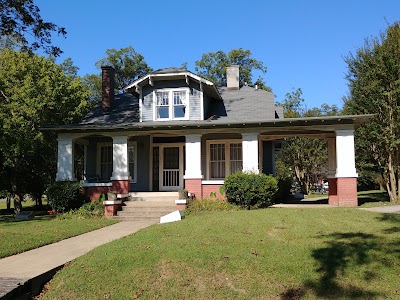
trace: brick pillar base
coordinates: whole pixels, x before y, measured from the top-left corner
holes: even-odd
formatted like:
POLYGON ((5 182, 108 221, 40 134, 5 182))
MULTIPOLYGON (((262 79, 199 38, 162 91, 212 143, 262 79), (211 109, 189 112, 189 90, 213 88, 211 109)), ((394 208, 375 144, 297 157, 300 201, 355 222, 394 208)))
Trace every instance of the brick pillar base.
POLYGON ((328 201, 329 205, 339 205, 338 201, 337 186, 337 179, 335 178, 330 178, 328 179, 329 189, 329 196, 328 201))
POLYGON ((129 193, 130 185, 130 180, 113 180, 112 183, 112 190, 115 191, 120 194, 125 194, 129 193))
POLYGON ((106 217, 118 215, 117 214, 118 207, 121 205, 105 205, 104 208, 104 214, 106 217))
POLYGON ((193 197, 193 193, 195 198, 200 199, 202 198, 202 179, 198 178, 195 179, 185 179, 185 188, 193 197))
POLYGON ((337 189, 338 205, 341 206, 358 206, 357 187, 357 178, 337 178, 337 189))

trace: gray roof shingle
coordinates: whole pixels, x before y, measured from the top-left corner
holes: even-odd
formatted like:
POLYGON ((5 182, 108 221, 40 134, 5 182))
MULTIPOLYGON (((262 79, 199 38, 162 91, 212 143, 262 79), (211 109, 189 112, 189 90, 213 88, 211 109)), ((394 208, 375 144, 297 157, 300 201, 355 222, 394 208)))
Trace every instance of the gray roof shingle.
POLYGON ((275 112, 274 95, 271 93, 264 90, 256 89, 245 85, 238 90, 229 90, 225 87, 218 88, 224 102, 218 101, 213 101, 210 108, 207 118, 211 118, 214 120, 220 120, 225 122, 230 121, 234 122, 241 121, 262 121, 275 119, 275 112))

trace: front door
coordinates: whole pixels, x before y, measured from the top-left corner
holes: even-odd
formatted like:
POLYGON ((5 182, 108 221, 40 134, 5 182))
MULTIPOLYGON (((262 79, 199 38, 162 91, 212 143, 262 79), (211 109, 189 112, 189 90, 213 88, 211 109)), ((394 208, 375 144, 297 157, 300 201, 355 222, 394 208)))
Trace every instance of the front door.
POLYGON ((183 188, 183 146, 172 146, 166 145, 160 147, 160 154, 159 187, 160 191, 177 191, 183 188))

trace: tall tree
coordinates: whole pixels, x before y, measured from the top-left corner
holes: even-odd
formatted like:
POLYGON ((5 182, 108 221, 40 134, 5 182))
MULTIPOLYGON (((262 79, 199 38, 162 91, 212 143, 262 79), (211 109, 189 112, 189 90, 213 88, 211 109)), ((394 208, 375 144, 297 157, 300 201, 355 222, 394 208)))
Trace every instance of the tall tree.
POLYGON ((52 60, 25 52, 3 49, 0 54, 0 170, 6 190, 11 192, 18 205, 22 192, 31 192, 38 195, 43 191, 45 183, 55 177, 56 163, 56 136, 51 133, 44 133, 38 130, 41 125, 66 124, 78 121, 87 111, 88 104, 87 99, 89 95, 87 89, 82 83, 81 78, 75 76, 67 75, 64 67, 55 64, 52 60))
POLYGON ((364 153, 369 151, 369 155, 380 171, 391 201, 396 203, 400 199, 400 170, 399 166, 400 150, 400 65, 399 61, 400 53, 400 24, 396 22, 388 27, 379 37, 371 38, 366 40, 364 46, 356 50, 355 54, 349 54, 345 60, 348 66, 347 78, 350 91, 350 95, 345 103, 346 112, 352 114, 360 114, 371 113, 378 114, 375 118, 357 131, 357 135, 366 141, 363 147, 357 150, 364 153))
MULTIPOLYGON (((305 137, 290 137, 286 138, 282 146, 282 155, 278 157, 279 163, 284 165, 287 169, 291 169, 296 180, 299 183, 302 193, 308 194, 313 183, 318 179, 325 178, 327 174, 327 144, 324 139, 305 137)), ((324 104, 319 108, 306 109, 304 106, 304 100, 302 97, 302 89, 298 89, 286 94, 285 100, 279 104, 283 106, 285 118, 312 117, 327 115, 335 115, 339 112, 336 105, 331 106, 324 104)))
POLYGON ((144 58, 144 56, 137 52, 135 50, 132 46, 127 47, 119 49, 110 49, 106 50, 106 57, 103 58, 96 62, 96 67, 99 68, 106 65, 114 67, 115 71, 115 75, 116 89, 121 90, 139 77, 143 76, 152 70, 148 65, 144 58))
POLYGON ((62 52, 59 47, 52 45, 51 39, 53 33, 57 33, 57 34, 65 37, 66 33, 65 28, 59 26, 51 22, 47 22, 43 20, 40 14, 40 9, 34 4, 33 0, 22 0, 18 1, 12 0, 0 0, 0 37, 7 39, 10 37, 14 42, 16 41, 21 45, 23 50, 35 50, 42 48, 47 53, 56 56, 60 55, 62 52), (33 43, 26 36, 33 37, 33 43))
MULTIPOLYGON (((240 65, 240 76, 239 81, 241 86, 246 84, 253 85, 252 74, 252 70, 259 70, 265 75, 267 71, 267 67, 260 61, 252 57, 252 54, 250 50, 245 50, 240 48, 238 49, 234 49, 227 53, 221 50, 215 52, 211 52, 203 54, 200 60, 195 62, 195 70, 200 75, 208 79, 218 85, 226 85, 226 67, 232 65, 240 65)), ((260 87, 268 91, 272 90, 267 86, 266 86, 262 77, 260 76, 257 81, 260 87)))

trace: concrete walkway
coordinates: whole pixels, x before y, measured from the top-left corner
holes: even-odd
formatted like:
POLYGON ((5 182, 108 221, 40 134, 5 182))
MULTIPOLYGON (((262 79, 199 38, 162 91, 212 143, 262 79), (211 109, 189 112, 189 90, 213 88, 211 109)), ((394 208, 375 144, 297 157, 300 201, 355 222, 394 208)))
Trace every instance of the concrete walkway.
POLYGON ((14 290, 20 286, 24 285, 47 272, 58 269, 68 262, 78 257, 83 255, 97 247, 136 232, 155 223, 155 221, 142 221, 140 222, 122 222, 74 237, 63 240, 59 242, 28 251, 15 255, 0 259, 0 298, 13 299, 15 298, 9 294, 14 290))
POLYGON ((385 213, 389 213, 400 214, 400 205, 388 205, 390 206, 385 206, 366 208, 359 208, 362 210, 370 211, 374 212, 385 213))

